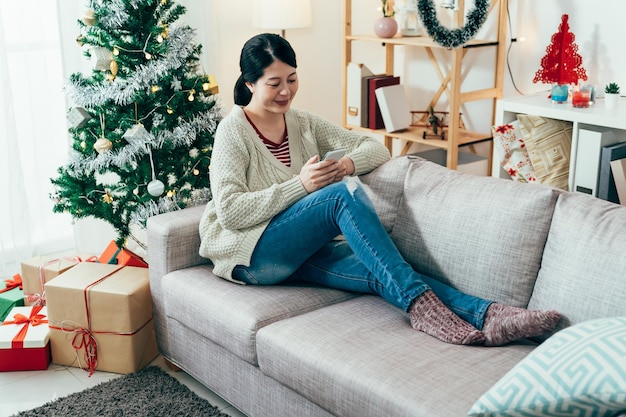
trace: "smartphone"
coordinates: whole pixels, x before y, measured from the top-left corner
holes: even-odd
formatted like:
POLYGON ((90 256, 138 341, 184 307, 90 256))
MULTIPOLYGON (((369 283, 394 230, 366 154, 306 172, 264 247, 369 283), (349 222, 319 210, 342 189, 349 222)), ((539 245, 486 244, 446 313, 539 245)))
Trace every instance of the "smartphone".
POLYGON ((346 154, 346 149, 336 149, 338 150, 333 150, 326 153, 323 159, 323 161, 330 160, 338 161, 340 159, 346 154))

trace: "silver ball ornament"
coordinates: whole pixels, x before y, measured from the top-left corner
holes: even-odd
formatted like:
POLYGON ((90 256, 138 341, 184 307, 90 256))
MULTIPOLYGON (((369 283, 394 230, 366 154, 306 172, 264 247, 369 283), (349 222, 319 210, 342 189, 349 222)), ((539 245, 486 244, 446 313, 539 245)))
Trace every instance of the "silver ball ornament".
POLYGON ((157 197, 162 195, 163 193, 165 188, 164 183, 159 180, 152 180, 152 181, 148 183, 147 187, 148 193, 154 197, 157 197))

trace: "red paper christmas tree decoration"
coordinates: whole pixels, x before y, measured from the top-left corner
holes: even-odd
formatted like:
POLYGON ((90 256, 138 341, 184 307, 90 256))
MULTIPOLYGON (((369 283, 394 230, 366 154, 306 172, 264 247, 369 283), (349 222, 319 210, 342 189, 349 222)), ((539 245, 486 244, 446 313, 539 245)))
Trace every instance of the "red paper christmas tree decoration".
POLYGON ((561 19, 562 21, 559 27, 559 31, 552 36, 551 43, 546 49, 547 54, 541 59, 541 69, 536 72, 533 82, 556 83, 560 85, 567 84, 577 84, 579 80, 587 80, 587 75, 585 70, 582 66, 582 58, 578 53, 578 46, 574 43, 575 35, 569 31, 568 14, 563 14, 561 19))

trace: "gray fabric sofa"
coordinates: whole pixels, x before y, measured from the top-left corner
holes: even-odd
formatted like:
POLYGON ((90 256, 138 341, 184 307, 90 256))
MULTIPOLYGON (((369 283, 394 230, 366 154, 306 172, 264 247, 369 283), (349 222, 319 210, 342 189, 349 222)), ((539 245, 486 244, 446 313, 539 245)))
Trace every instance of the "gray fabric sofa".
MULTIPOLYGON (((525 341, 495 348, 448 345, 410 327, 407 314, 377 297, 308 286, 244 287, 213 276, 210 263, 199 256, 198 224, 204 207, 194 207, 148 219, 148 258, 159 350, 166 358, 251 417, 338 416, 349 417, 464 416, 480 396, 536 347, 536 341, 525 341)), ((595 318, 626 315, 626 208, 585 195, 560 191, 544 186, 463 174, 413 156, 395 158, 361 179, 382 221, 403 255, 417 269, 472 294, 507 304, 538 309, 555 309, 564 314, 558 329, 595 318)))

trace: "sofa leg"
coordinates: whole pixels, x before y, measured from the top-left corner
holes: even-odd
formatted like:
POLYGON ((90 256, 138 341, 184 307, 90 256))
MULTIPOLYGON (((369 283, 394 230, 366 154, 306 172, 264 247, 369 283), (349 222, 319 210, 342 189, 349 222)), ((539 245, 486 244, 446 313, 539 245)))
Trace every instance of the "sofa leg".
POLYGON ((170 361, 168 359, 164 358, 165 363, 172 371, 177 372, 181 370, 182 369, 170 361))

